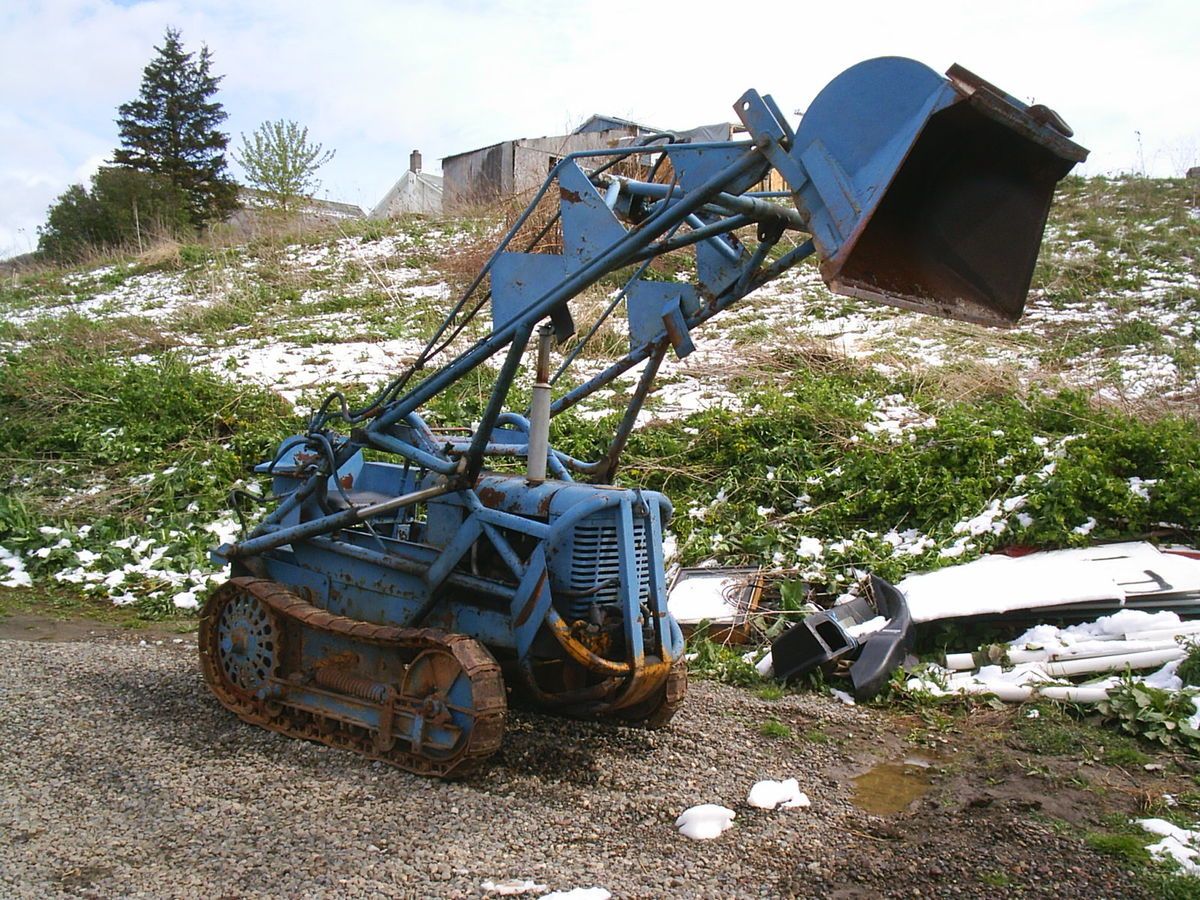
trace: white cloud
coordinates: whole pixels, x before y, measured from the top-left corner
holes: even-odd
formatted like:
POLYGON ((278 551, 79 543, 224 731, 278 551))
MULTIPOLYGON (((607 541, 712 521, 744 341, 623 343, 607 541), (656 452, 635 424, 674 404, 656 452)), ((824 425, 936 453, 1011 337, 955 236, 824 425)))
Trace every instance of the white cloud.
MULTIPOLYGON (((307 124, 311 138, 339 152, 322 174, 326 194, 370 207, 403 170, 410 149, 421 148, 430 169, 443 156, 504 139, 560 132, 594 112, 606 111, 670 128, 731 118, 730 104, 749 86, 773 94, 785 110, 803 108, 824 83, 857 60, 880 54, 910 55, 942 70, 957 61, 1023 99, 1044 102, 1060 111, 1093 153, 1085 174, 1143 167, 1155 174, 1174 174, 1199 160, 1200 128, 1186 110, 1200 109, 1200 64, 1194 50, 1200 7, 1192 2, 1132 2, 1128 0, 1018 0, 989 7, 930 2, 845 3, 825 8, 789 3, 747 8, 673 0, 548 5, 538 0, 470 0, 442 5, 362 0, 334 4, 289 0, 125 3, 66 0, 39 6, 11 6, 0 14, 0 76, 21 134, 0 144, 0 184, 12 185, 31 172, 51 187, 6 197, 0 212, 0 253, 11 248, 15 232, 39 224, 49 201, 116 144, 115 107, 136 95, 141 73, 167 25, 179 27, 190 50, 206 42, 212 50, 233 139, 267 119, 285 117, 307 124)), ((0 137, 13 137, 0 120, 0 137)))

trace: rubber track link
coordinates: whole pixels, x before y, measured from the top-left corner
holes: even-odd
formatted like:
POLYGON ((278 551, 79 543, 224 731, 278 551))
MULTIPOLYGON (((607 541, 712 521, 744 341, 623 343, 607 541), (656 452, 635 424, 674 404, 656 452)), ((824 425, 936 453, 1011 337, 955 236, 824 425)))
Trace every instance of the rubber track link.
MULTIPOLYGON (((273 580, 239 576, 220 586, 208 599, 199 626, 199 654, 203 676, 219 702, 246 722, 290 736, 353 751, 367 758, 376 759, 417 774, 445 778, 460 778, 480 766, 501 746, 507 706, 502 671, 490 652, 472 637, 429 629, 413 629, 363 622, 320 609, 273 580), (449 757, 433 758, 409 751, 405 742, 398 739, 390 750, 379 751, 374 732, 313 712, 246 695, 226 680, 221 671, 216 621, 224 604, 239 593, 249 593, 274 614, 311 629, 324 631, 371 645, 394 648, 407 663, 424 650, 440 650, 451 654, 472 685, 474 720, 467 742, 449 757)), ((411 698, 412 707, 419 710, 422 698, 411 698)), ((400 695, 395 699, 398 704, 408 699, 400 695)))

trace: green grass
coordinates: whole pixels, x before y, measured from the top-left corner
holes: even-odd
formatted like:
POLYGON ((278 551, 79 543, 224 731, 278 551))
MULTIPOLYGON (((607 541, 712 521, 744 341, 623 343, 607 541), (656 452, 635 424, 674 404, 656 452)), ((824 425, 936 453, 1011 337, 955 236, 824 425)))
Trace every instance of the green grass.
POLYGON ((1152 860, 1146 848, 1150 834, 1140 829, 1138 833, 1130 832, 1090 832, 1085 835, 1085 842, 1093 849, 1105 855, 1113 857, 1132 867, 1148 866, 1152 860))
POLYGON ((785 739, 789 740, 794 736, 791 728, 785 724, 775 719, 771 719, 760 723, 758 731, 761 735, 775 739, 785 739))
MULTIPOLYGON (((137 606, 116 606, 107 600, 90 597, 79 591, 51 584, 29 588, 0 588, 0 619, 25 614, 65 621, 84 619, 125 627, 140 627, 153 620, 144 618, 137 606)), ((185 619, 189 631, 194 625, 194 619, 185 619)))
MULTIPOLYGON (((235 386, 168 353, 147 364, 123 361, 103 344, 45 344, 6 356, 0 370, 0 407, 6 427, 0 431, 0 457, 8 462, 0 495, 0 544, 26 555, 26 565, 40 584, 55 572, 76 567, 78 550, 99 554, 107 568, 118 568, 129 559, 113 544, 131 535, 152 539, 169 550, 174 569, 206 568, 206 553, 214 538, 202 526, 225 513, 228 488, 246 473, 247 467, 269 456, 278 440, 298 427, 291 411, 274 395, 257 387, 235 386), (65 530, 65 535, 43 533, 48 526, 65 530), (38 547, 48 548, 44 558, 31 554, 38 547), (61 537, 70 541, 66 547, 52 547, 61 537), (85 536, 75 534, 80 525, 90 529, 85 536)), ((174 615, 170 585, 151 573, 130 575, 123 588, 141 598, 135 613, 152 618, 174 615)))
POLYGON ((1169 900, 1190 900, 1200 895, 1200 877, 1183 874, 1172 860, 1155 860, 1146 848, 1159 839, 1126 818, 1112 815, 1104 817, 1109 829, 1086 832, 1083 837, 1085 843, 1094 850, 1117 860, 1136 873, 1151 895, 1169 900))
POLYGON ((1000 870, 995 870, 986 872, 980 874, 980 881, 988 886, 998 888, 1004 888, 1011 885, 1011 878, 1004 872, 1000 870))
POLYGON ((1099 720, 1093 722, 1082 718, 1076 709, 1058 704, 1046 702, 1021 708, 1014 718, 1012 726, 1012 743, 1036 756, 1082 756, 1096 759, 1106 765, 1121 766, 1141 766, 1154 758, 1145 751, 1136 739, 1102 727, 1099 720), (1032 719, 1025 714, 1030 710, 1037 710, 1038 716, 1032 719))

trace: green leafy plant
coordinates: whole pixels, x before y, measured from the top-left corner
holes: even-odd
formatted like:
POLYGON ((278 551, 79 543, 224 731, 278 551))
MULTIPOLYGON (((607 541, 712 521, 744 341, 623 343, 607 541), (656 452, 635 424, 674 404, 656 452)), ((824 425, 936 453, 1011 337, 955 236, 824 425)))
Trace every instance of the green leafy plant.
POLYGON ((1187 652, 1187 656, 1182 660, 1176 670, 1176 674, 1182 681, 1184 685, 1200 686, 1200 641, 1193 639, 1188 639, 1181 644, 1187 652))
POLYGON ((689 675, 738 686, 749 686, 761 684, 762 680, 755 668, 740 657, 744 649, 740 650, 712 641, 707 635, 703 627, 695 632, 689 642, 689 652, 694 655, 688 664, 689 675))
POLYGON ((1172 750, 1200 751, 1200 732, 1187 722, 1197 712, 1193 699, 1197 693, 1190 691, 1166 691, 1135 680, 1127 674, 1098 706, 1099 711, 1110 721, 1115 722, 1121 730, 1172 750))

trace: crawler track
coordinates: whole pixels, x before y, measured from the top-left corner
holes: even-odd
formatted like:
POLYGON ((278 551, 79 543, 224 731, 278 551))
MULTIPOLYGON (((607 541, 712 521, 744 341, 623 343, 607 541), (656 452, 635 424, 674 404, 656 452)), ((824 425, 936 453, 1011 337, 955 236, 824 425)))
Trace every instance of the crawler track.
POLYGON ((206 604, 199 631, 199 651, 202 673, 218 701, 245 721, 287 735, 353 751, 418 774, 459 778, 479 766, 499 748, 505 725, 506 695, 500 667, 487 649, 470 637, 427 629, 407 629, 355 620, 320 609, 274 581, 247 577, 233 579, 216 590, 206 604), (282 672, 290 647, 305 629, 331 633, 351 642, 392 649, 403 663, 423 674, 395 685, 377 685, 351 673, 318 678, 317 672, 282 672), (385 724, 376 730, 288 702, 286 683, 320 684, 320 690, 338 692, 365 705, 369 703, 385 724), (439 717, 465 725, 454 747, 431 747, 398 732, 392 735, 390 725, 400 716, 439 717), (451 707, 440 692, 443 681, 461 672, 470 682, 471 704, 451 707), (275 700, 269 687, 285 683, 275 700))

